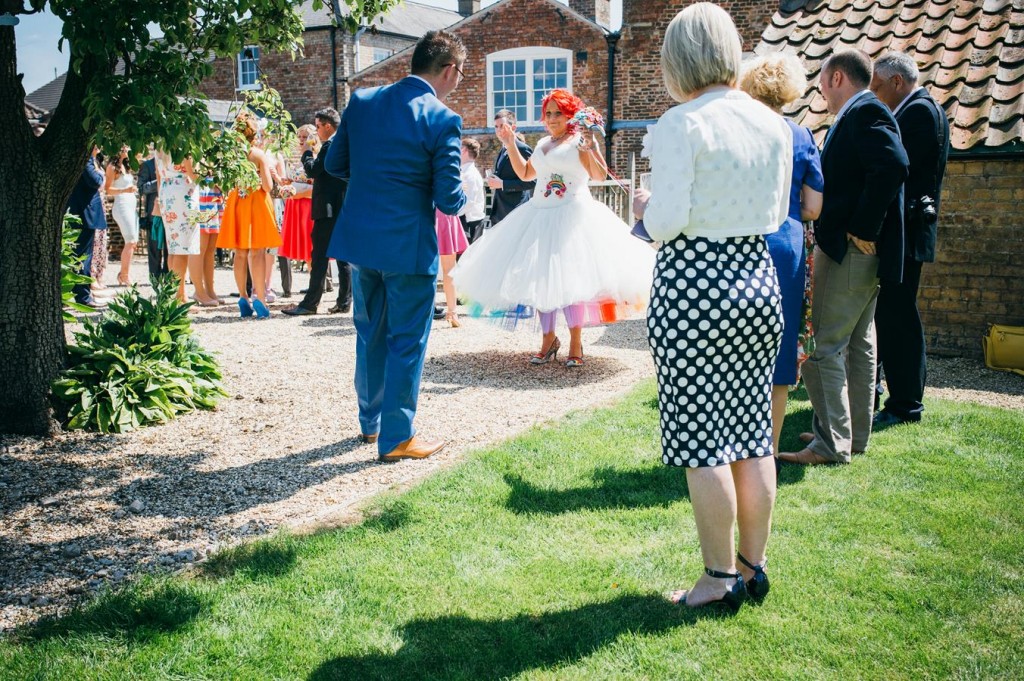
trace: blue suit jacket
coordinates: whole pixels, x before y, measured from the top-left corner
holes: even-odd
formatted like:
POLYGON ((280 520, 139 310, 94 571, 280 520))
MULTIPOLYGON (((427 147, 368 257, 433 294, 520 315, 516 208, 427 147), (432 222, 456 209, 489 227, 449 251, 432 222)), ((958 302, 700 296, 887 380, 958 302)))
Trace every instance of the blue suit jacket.
POLYGON ((393 273, 435 275, 439 269, 434 206, 446 214, 456 215, 466 202, 460 175, 461 118, 445 106, 436 96, 430 85, 419 78, 407 77, 388 86, 358 90, 351 97, 325 161, 326 172, 348 181, 348 191, 328 249, 328 256, 355 265, 393 273))
POLYGON ((104 184, 104 174, 95 168, 92 158, 89 158, 83 171, 69 199, 68 211, 82 219, 82 227, 88 229, 106 229, 107 227, 103 203, 98 189, 104 184))

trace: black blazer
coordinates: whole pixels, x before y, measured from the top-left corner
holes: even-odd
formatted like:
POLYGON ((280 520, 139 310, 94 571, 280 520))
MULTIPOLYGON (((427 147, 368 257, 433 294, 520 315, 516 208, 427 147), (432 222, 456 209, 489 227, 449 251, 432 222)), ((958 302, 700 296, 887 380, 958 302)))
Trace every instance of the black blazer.
POLYGON ((325 171, 324 160, 332 141, 323 142, 319 152, 315 158, 311 150, 306 150, 303 154, 301 160, 306 176, 313 180, 311 212, 311 219, 317 220, 337 217, 340 213, 347 188, 347 181, 333 176, 325 171))
MULTIPOLYGON (((494 162, 494 175, 503 180, 503 188, 499 190, 494 190, 491 207, 491 225, 496 224, 515 208, 530 199, 536 183, 535 181, 523 181, 517 175, 508 157, 507 151, 503 147, 494 162)), ((532 148, 525 143, 517 139, 516 144, 523 158, 528 160, 533 152, 532 148)))
POLYGON ((919 262, 933 262, 935 258, 937 224, 944 173, 950 146, 950 128, 945 112, 925 89, 919 89, 911 95, 906 103, 896 116, 903 143, 909 159, 909 172, 905 185, 905 223, 906 257, 919 262))
POLYGON ((909 163, 900 139, 896 122, 891 112, 874 94, 868 92, 855 101, 835 125, 827 140, 821 156, 825 187, 821 214, 815 225, 815 240, 822 251, 837 263, 843 262, 848 248, 847 232, 863 240, 875 242, 879 260, 878 277, 899 283, 902 279, 904 248, 903 219, 903 184, 907 175, 909 163))
POLYGON ((150 158, 142 162, 139 169, 137 181, 138 194, 144 198, 142 209, 142 218, 148 218, 152 216, 155 202, 157 198, 159 185, 156 172, 155 159, 150 158))
POLYGON ((84 169, 69 199, 68 211, 82 219, 82 227, 88 229, 106 229, 107 227, 103 203, 99 190, 104 182, 104 174, 96 168, 93 157, 90 157, 87 161, 84 169))

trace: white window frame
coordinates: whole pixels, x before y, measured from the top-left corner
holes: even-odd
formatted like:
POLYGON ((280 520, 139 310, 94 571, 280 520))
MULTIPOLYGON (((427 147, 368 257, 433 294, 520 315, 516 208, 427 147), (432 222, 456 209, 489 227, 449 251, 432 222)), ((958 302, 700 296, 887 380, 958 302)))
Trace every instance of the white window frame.
POLYGON ((246 90, 257 90, 261 88, 259 81, 259 70, 257 67, 254 71, 255 80, 251 83, 243 83, 243 62, 253 62, 258 66, 262 53, 260 46, 256 45, 247 45, 237 54, 237 90, 241 91, 246 90), (256 57, 251 60, 244 57, 245 52, 250 49, 255 51, 256 57))
POLYGON ((528 120, 517 120, 517 127, 542 125, 542 120, 533 120, 534 99, 533 80, 533 63, 534 59, 561 58, 566 59, 567 67, 565 88, 572 91, 573 52, 568 49, 546 46, 533 46, 529 47, 508 49, 488 54, 486 58, 486 83, 487 115, 488 127, 492 127, 495 113, 494 100, 492 64, 497 61, 520 60, 526 60, 526 84, 528 120))
POLYGON ((372 49, 372 55, 373 63, 375 64, 388 58, 394 54, 396 50, 384 47, 374 46, 372 49), (381 58, 378 58, 378 53, 382 54, 381 58))

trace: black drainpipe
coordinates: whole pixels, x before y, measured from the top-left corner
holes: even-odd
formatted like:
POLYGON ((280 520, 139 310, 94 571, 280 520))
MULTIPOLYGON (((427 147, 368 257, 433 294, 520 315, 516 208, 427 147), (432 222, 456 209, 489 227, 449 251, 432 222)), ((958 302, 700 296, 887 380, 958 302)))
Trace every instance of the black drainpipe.
POLYGON ((611 155, 614 118, 615 88, 614 89, 615 75, 615 55, 617 42, 621 36, 621 31, 616 31, 606 35, 606 40, 608 44, 608 93, 606 127, 605 146, 605 158, 607 163, 611 165, 611 155))
POLYGON ((331 55, 332 67, 332 84, 333 108, 338 111, 338 85, 337 62, 336 33, 338 27, 333 23, 330 28, 331 55))

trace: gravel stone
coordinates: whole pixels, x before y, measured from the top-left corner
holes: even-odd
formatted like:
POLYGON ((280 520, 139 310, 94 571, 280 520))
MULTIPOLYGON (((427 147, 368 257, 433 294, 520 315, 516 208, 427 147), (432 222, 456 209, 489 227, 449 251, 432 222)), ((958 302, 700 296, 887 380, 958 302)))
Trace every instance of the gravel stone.
POLYGON ((146 508, 145 503, 141 500, 137 499, 128 506, 128 511, 135 514, 141 513, 146 508))
POLYGON ((80 546, 76 544, 69 544, 63 548, 62 555, 66 558, 73 558, 81 556, 82 550, 80 546))
MULTIPOLYGON (((357 409, 352 384, 355 335, 350 314, 289 318, 278 311, 293 301, 274 304, 270 320, 240 324, 232 307, 193 309, 191 316, 198 341, 220 358, 226 390, 236 398, 222 400, 215 411, 185 415, 169 423, 121 435, 71 432, 47 440, 1 435, 0 545, 5 547, 0 570, 0 632, 65 610, 101 587, 153 570, 179 569, 214 552, 286 527, 300 529, 332 526, 357 520, 359 504, 383 491, 404 486, 460 460, 466 452, 496 443, 540 424, 555 425, 568 413, 609 403, 654 374, 642 319, 583 331, 586 366, 570 371, 559 362, 535 367, 526 360, 539 347, 539 331, 507 333, 482 320, 466 319, 458 330, 436 321, 429 340, 416 425, 425 437, 442 437, 449 443, 441 453, 424 461, 379 464, 375 447, 358 443, 357 409), (57 508, 28 502, 59 498, 57 508), (48 598, 46 606, 29 607, 39 597, 48 598), (144 513, 147 506, 159 508, 160 514, 144 513), (117 568, 104 561, 116 555, 117 568), (74 560, 85 553, 97 560, 74 560), (93 576, 105 569, 107 581, 93 576)), ((1024 411, 1024 377, 987 370, 979 360, 930 357, 927 395, 1024 411)), ((231 270, 216 271, 218 293, 226 294, 233 289, 231 270)), ((133 264, 132 278, 148 291, 146 265, 141 259, 133 264)), ((306 287, 308 274, 295 273, 294 289, 306 287)), ((79 327, 69 323, 68 338, 79 327)))

